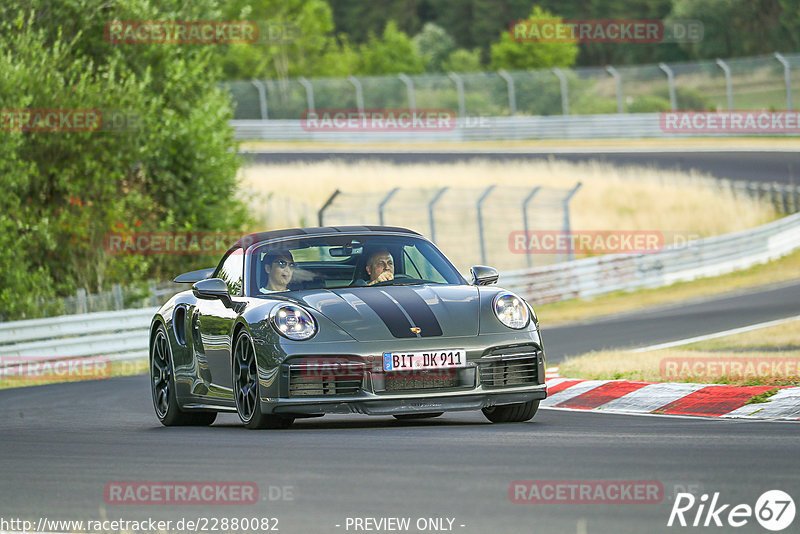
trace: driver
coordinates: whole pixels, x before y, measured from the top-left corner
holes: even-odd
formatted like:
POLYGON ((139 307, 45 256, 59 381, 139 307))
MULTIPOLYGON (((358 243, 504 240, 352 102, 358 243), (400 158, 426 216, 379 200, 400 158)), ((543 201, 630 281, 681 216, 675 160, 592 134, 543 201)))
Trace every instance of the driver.
POLYGON ((385 249, 381 249, 374 252, 370 255, 365 268, 370 279, 367 285, 373 285, 377 283, 389 281, 394 279, 394 263, 391 254, 385 249))
POLYGON ((264 258, 263 263, 264 269, 268 277, 267 283, 267 287, 258 289, 262 293, 269 293, 281 291, 287 291, 287 285, 291 280, 296 266, 292 254, 287 250, 280 250, 268 253, 264 258))

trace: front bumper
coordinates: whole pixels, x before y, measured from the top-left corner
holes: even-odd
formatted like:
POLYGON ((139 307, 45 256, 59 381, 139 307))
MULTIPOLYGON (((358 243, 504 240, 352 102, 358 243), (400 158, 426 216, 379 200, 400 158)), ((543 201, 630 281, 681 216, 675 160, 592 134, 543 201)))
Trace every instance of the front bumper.
POLYGON ((445 392, 395 395, 389 396, 370 394, 363 396, 348 398, 280 399, 262 399, 262 409, 265 413, 310 415, 339 414, 393 415, 468 410, 477 410, 498 405, 521 403, 546 398, 546 386, 542 384, 536 386, 500 391, 494 390, 488 391, 477 388, 468 392, 445 392))
POLYGON ((422 372, 410 375, 383 371, 380 359, 360 356, 319 357, 295 356, 283 362, 271 382, 273 396, 262 394, 261 408, 264 413, 310 416, 332 413, 343 414, 393 415, 481 409, 494 406, 521 403, 546 398, 544 353, 538 345, 519 344, 472 351, 466 367, 441 371, 422 372))

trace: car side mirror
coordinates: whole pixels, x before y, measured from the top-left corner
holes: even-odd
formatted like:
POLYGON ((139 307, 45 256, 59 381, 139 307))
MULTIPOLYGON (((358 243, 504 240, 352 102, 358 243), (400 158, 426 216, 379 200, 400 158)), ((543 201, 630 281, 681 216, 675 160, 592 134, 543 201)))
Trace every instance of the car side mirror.
POLYGON ((472 284, 477 286, 488 285, 497 282, 499 275, 498 271, 492 267, 478 265, 471 267, 470 272, 472 276, 472 284))
POLYGON ((232 304, 228 287, 224 280, 217 278, 211 278, 209 279, 201 280, 193 284, 192 289, 195 296, 201 299, 220 299, 226 307, 230 307, 232 304))

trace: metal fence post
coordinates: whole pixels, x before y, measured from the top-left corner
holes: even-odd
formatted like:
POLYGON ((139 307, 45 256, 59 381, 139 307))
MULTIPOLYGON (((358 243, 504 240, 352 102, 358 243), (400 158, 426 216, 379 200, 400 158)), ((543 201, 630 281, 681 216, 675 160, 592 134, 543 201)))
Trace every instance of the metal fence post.
POLYGON ((726 63, 721 59, 717 58, 715 61, 718 66, 723 70, 725 76, 726 86, 726 90, 728 105, 728 111, 734 111, 733 100, 733 93, 732 86, 731 73, 730 69, 726 63))
POLYGON ((439 190, 430 202, 428 206, 429 218, 430 229, 431 235, 431 241, 435 243, 436 240, 435 235, 434 208, 434 206, 438 201, 441 197, 449 188, 448 186, 444 186, 439 190))
POLYGON ((513 79, 506 70, 501 69, 496 73, 506 81, 508 93, 510 116, 514 116, 516 113, 516 102, 515 87, 513 79))
POLYGON ((155 280, 151 279, 148 282, 148 286, 150 306, 154 307, 159 306, 159 298, 157 292, 157 286, 155 280))
POLYGON ((250 81, 257 89, 259 96, 260 115, 262 120, 268 120, 268 113, 266 93, 266 88, 264 84, 259 80, 254 79, 250 81))
POLYGON ((459 75, 453 72, 449 72, 448 75, 455 83, 457 89, 459 110, 459 116, 462 118, 466 116, 465 101, 464 92, 463 81, 459 75))
POLYGON ((661 62, 658 66, 667 75, 669 91, 670 105, 672 111, 677 111, 677 103, 675 86, 674 75, 672 69, 665 63, 661 62))
POLYGON ((791 73, 791 69, 790 65, 783 55, 775 51, 774 55, 777 60, 783 65, 784 71, 784 76, 786 92, 787 108, 788 112, 792 110, 792 94, 791 79, 790 77, 791 73))
POLYGON ((307 105, 309 114, 315 112, 314 96, 313 87, 311 83, 307 78, 303 77, 299 77, 298 82, 306 89, 307 105))
POLYGON ((340 194, 340 190, 336 189, 334 192, 323 205, 318 212, 318 223, 320 227, 324 226, 323 219, 324 213, 326 209, 330 206, 336 197, 340 194))
POLYGON ((562 115, 570 115, 569 108, 568 85, 566 76, 562 70, 557 67, 553 67, 552 72, 559 78, 560 84, 560 88, 562 104, 562 115))
POLYGON ((364 111, 364 107, 363 90, 362 85, 358 79, 354 75, 349 75, 347 78, 350 83, 355 87, 356 91, 356 99, 358 111, 362 114, 364 111))
POLYGON ((569 203, 572 198, 582 186, 582 182, 578 182, 572 190, 566 196, 563 201, 563 211, 564 215, 563 224, 563 232, 567 239, 567 261, 574 259, 574 255, 571 244, 570 233, 571 229, 570 224, 570 220, 569 203))
POLYGON ((124 300, 121 286, 118 284, 114 284, 112 287, 112 293, 114 304, 114 310, 122 310, 124 307, 124 300))
POLYGON ((76 292, 76 314, 83 314, 88 313, 87 293, 84 288, 78 288, 76 292))
POLYGON ((410 77, 400 72, 397 77, 406 85, 407 92, 408 104, 411 111, 416 110, 415 91, 413 81, 410 77))
MULTIPOLYGON (((541 185, 533 188, 524 200, 522 204, 523 224, 526 242, 529 240, 529 223, 527 213, 527 208, 529 203, 541 188, 541 185)), ((526 250, 526 262, 528 267, 532 267, 532 258, 530 253, 526 250)))
POLYGON ((385 206, 399 189, 399 187, 394 187, 380 203, 378 208, 379 212, 379 224, 384 226, 384 208, 385 206))
POLYGON ((617 113, 624 113, 623 99, 621 77, 618 71, 613 66, 609 65, 605 67, 606 71, 614 78, 616 87, 617 109, 617 113))
POLYGON ((477 215, 479 235, 481 254, 481 260, 484 265, 486 264, 486 256, 483 221, 482 216, 482 204, 491 192, 497 185, 493 184, 488 187, 477 201, 477 215))

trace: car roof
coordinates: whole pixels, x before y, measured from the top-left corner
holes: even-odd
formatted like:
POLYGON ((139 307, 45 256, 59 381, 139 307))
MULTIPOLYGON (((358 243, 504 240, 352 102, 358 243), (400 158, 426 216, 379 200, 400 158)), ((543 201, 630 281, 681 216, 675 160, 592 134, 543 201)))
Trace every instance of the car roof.
POLYGON ((293 228, 248 234, 240 238, 228 251, 242 247, 247 248, 255 244, 271 240, 270 239, 300 236, 308 236, 341 233, 346 234, 360 234, 373 232, 382 233, 393 233, 417 236, 421 236, 420 233, 402 227, 375 225, 370 225, 366 226, 339 226, 319 227, 293 228))

